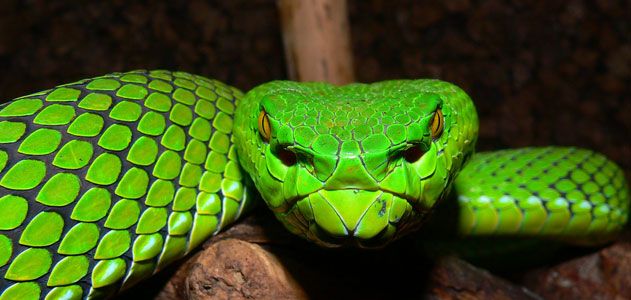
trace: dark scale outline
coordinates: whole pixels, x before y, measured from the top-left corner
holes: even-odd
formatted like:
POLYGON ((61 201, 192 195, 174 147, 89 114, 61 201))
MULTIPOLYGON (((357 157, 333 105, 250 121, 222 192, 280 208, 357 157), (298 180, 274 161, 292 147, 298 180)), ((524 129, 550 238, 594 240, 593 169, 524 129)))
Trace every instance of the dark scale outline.
MULTIPOLYGON (((605 158, 596 168, 594 172, 586 172, 591 178, 582 184, 577 183, 571 178, 572 174, 572 170, 568 170, 568 173, 548 185, 548 187, 558 192, 560 195, 559 197, 564 199, 568 204, 567 210, 570 215, 568 223, 574 215, 572 208, 573 202, 567 199, 567 193, 556 189, 555 184, 562 180, 566 179, 572 182, 581 193, 583 193, 587 201, 591 202, 590 199, 593 195, 600 194, 606 199, 603 188, 605 186, 613 184, 612 181, 615 176, 607 176, 607 182, 599 185, 594 178, 594 174, 600 173, 607 165, 609 161, 605 158), (588 194, 583 191, 582 186, 588 182, 594 182, 600 190, 596 192, 588 194)), ((578 151, 586 151, 586 156, 582 158, 580 162, 576 163, 575 167, 579 169, 583 170, 583 164, 593 158, 601 155, 590 150, 570 147, 565 150, 564 155, 555 160, 551 163, 551 167, 558 166, 560 161, 568 161, 570 156, 574 154, 578 151)), ((543 208, 548 215, 552 212, 547 208, 547 203, 557 199, 546 199, 539 196, 539 192, 531 190, 521 183, 518 187, 525 189, 534 196, 540 199, 543 208)), ((552 148, 545 148, 540 154, 528 161, 525 167, 533 167, 533 161, 544 158, 546 154, 552 153, 552 148)), ((596 206, 592 205, 589 213, 592 220, 595 219, 595 212, 596 206)), ((508 160, 515 161, 517 156, 525 151, 516 151, 508 160)), ((504 196, 508 196, 514 201, 518 201, 521 199, 515 199, 511 194, 504 193, 504 196)), ((523 217, 525 209, 518 205, 516 205, 523 217)), ((607 201, 603 203, 613 210, 617 208, 611 206, 607 201)), ((542 168, 543 173, 547 174, 550 167, 542 168)), ((611 221, 611 211, 607 218, 611 221)), ((489 158, 485 158, 485 162, 489 162, 489 158)), ((616 173, 622 173, 619 168, 616 173)), ((535 148, 522 148, 525 149, 537 149, 535 148)), ((491 187, 497 189, 496 185, 491 187)), ((500 212, 496 208, 495 212, 500 212)), ((506 164, 502 163, 502 167, 506 164)), ((474 212, 478 209, 474 208, 474 212)), ((522 172, 516 172, 519 174, 522 172)))
MULTIPOLYGON (((172 97, 177 86, 172 82, 180 76, 174 76, 172 72, 168 72, 172 77, 171 81, 151 76, 148 71, 133 71, 126 73, 114 73, 81 81, 74 84, 65 85, 65 87, 77 89, 80 93, 76 101, 68 102, 46 102, 45 97, 60 86, 53 88, 40 95, 27 97, 41 99, 44 105, 35 113, 29 116, 4 118, 3 119, 19 121, 28 125, 25 134, 17 141, 10 144, 1 144, 0 148, 10 154, 5 168, 0 173, 0 178, 17 162, 25 158, 42 160, 47 165, 45 178, 34 188, 26 191, 15 191, 0 186, 0 195, 13 194, 27 199, 29 205, 27 216, 21 225, 15 229, 1 232, 12 240, 13 248, 11 257, 5 266, 0 267, 0 290, 4 290, 16 282, 3 278, 13 259, 29 247, 17 243, 24 229, 40 211, 54 211, 61 215, 64 221, 64 227, 60 239, 51 245, 44 247, 34 247, 47 249, 52 255, 51 267, 44 276, 32 281, 39 285, 42 298, 55 287, 48 287, 46 283, 55 265, 66 256, 57 253, 59 245, 70 229, 80 222, 70 219, 70 215, 78 200, 90 189, 97 187, 106 189, 111 197, 111 203, 106 216, 95 222, 84 222, 96 224, 99 228, 99 238, 96 246, 82 255, 87 257, 89 262, 88 274, 72 285, 79 285, 83 290, 83 297, 88 297, 91 290, 91 272, 99 261, 93 258, 97 248, 104 235, 110 231, 104 224, 113 206, 124 198, 115 194, 116 187, 125 173, 134 167, 144 170, 149 177, 147 190, 141 198, 129 200, 138 202, 141 209, 140 218, 148 207, 145 203, 148 190, 158 178, 151 175, 156 162, 148 166, 141 166, 127 161, 127 156, 134 143, 143 135, 152 139, 158 144, 158 156, 168 149, 160 143, 165 132, 158 136, 150 136, 139 132, 137 128, 140 118, 150 111, 161 114, 165 120, 165 129, 174 124, 169 118, 172 107, 166 112, 160 112, 147 108, 144 104, 146 97, 142 99, 128 99, 115 96, 120 87, 112 91, 86 89, 87 85, 94 80, 104 78, 116 80, 122 85, 130 83, 119 80, 123 75, 133 73, 144 76, 148 79, 146 84, 132 83, 144 87, 150 93, 155 90, 148 87, 152 79, 160 79, 175 87, 170 93, 158 92, 168 95, 172 102, 180 103, 172 97), (36 130, 32 122, 40 111, 52 104, 63 104, 72 106, 75 110, 75 116, 71 122, 61 126, 37 125, 37 128, 52 128, 62 133, 62 139, 60 145, 53 153, 41 156, 25 155, 17 152, 17 148, 26 137, 36 130), (49 207, 34 200, 44 183, 57 173, 71 173, 77 175, 81 182, 79 194, 73 202, 63 207, 49 207), (80 140, 89 142, 93 147, 93 154, 88 164, 77 170, 68 170, 52 165, 52 161, 62 147, 71 140, 80 140), (115 182, 109 185, 100 185, 89 182, 84 178, 94 159, 103 153, 111 153, 120 158, 122 166, 121 172, 115 182), (97 144, 103 132, 113 124, 126 125, 131 131, 132 135, 130 143, 123 151, 112 151, 104 149, 97 144), (104 122, 101 132, 96 137, 79 137, 67 133, 67 129, 78 116, 87 112, 101 116, 104 122), (133 122, 120 121, 109 118, 110 111, 121 101, 130 101, 140 104, 142 113, 139 119, 133 122), (85 109, 78 106, 82 99, 90 93, 99 93, 108 95, 113 99, 110 107, 103 111, 85 109)), ((138 220, 132 226, 126 229, 130 234, 131 241, 128 250, 120 256, 126 263, 126 271, 122 279, 115 284, 94 291, 114 292, 122 287, 124 280, 130 273, 133 262, 133 244, 138 235, 136 231, 138 220)), ((208 120, 211 125, 211 138, 217 130, 212 125, 213 118, 209 120, 195 113, 195 105, 200 97, 194 92, 200 85, 194 81, 200 79, 191 74, 191 81, 196 87, 192 90, 182 87, 192 92, 195 98, 195 104, 185 105, 191 109, 194 118, 200 117, 208 120)), ((218 94, 215 82, 210 81, 211 90, 218 96, 223 96, 236 107, 237 96, 232 88, 226 87, 227 93, 218 94)), ((167 223, 158 232, 165 243, 168 236, 168 219, 173 211, 171 202, 164 207, 167 211, 167 223)), ((220 211, 216 216, 219 220, 213 235, 228 224, 223 224, 223 202, 220 211)), ((180 126, 185 132, 185 146, 193 139, 188 133, 191 123, 187 126, 180 126)), ((171 181, 176 191, 180 188, 179 176, 171 181)), ((237 217, 243 210, 246 200, 240 199, 237 217)), ((156 267, 162 251, 158 255, 146 261, 152 261, 156 267)), ((185 150, 175 151, 180 157, 184 166, 184 155, 185 150)), ((197 215, 196 204, 189 211, 193 218, 197 215)), ((226 197, 220 189, 216 194, 223 201, 226 197)), ((187 234, 187 250, 190 243, 191 228, 187 234)), ((221 111, 212 100, 210 101, 217 112, 221 111)), ((204 173, 204 163, 199 165, 204 173)), ((207 156, 212 152, 207 147, 207 156)), ((194 189, 199 192, 199 184, 194 189)), ((230 132, 228 139, 233 138, 230 132)), ((203 143, 207 146, 210 140, 203 143)), ((225 153, 226 159, 229 153, 225 153)))
MULTIPOLYGON (((72 140, 81 140, 89 142, 93 138, 75 137, 67 133, 67 129, 79 114, 78 110, 84 110, 78 107, 79 100, 68 102, 49 102, 44 99, 54 90, 54 88, 39 96, 28 97, 42 100, 43 106, 35 113, 29 116, 13 117, 10 118, 24 123, 28 126, 25 134, 17 141, 2 148, 10 154, 8 164, 0 175, 4 176, 11 166, 24 159, 32 159, 43 161, 46 165, 46 173, 41 182, 34 188, 24 191, 18 191, 0 187, 0 194, 5 195, 13 194, 25 198, 28 203, 27 215, 20 226, 10 231, 1 231, 5 235, 9 236, 14 243, 11 258, 8 263, 0 268, 0 289, 5 289, 18 282, 4 279, 7 270, 17 255, 30 248, 42 248, 51 253, 52 261, 50 268, 43 276, 33 281, 37 282, 43 295, 51 290, 46 284, 53 268, 64 256, 56 252, 60 243, 71 228, 76 225, 77 221, 71 220, 69 217, 74 207, 72 203, 76 203, 81 195, 87 190, 84 185, 80 186, 79 194, 75 200, 66 206, 58 207, 44 205, 35 200, 37 195, 46 182, 53 176, 60 173, 72 173, 80 177, 82 184, 89 164, 78 170, 68 170, 52 165, 54 158, 65 144, 72 140), (42 247, 31 247, 18 244, 19 239, 27 225, 42 211, 55 212, 61 216, 64 222, 64 226, 60 238, 51 245, 42 247), (62 139, 56 150, 46 155, 26 155, 18 152, 19 147, 26 137, 40 128, 47 128, 56 130, 61 133, 62 139), (33 121, 37 115, 47 107, 56 104, 71 105, 75 111, 75 116, 67 125, 34 125, 33 121)), ((85 97, 84 90, 80 92, 78 99, 85 97)), ((69 86, 69 88, 75 88, 74 84, 69 86)))
MULTIPOLYGON (((169 118, 172 107, 168 112, 162 112, 154 111, 154 112, 162 114, 165 118, 165 130, 172 125, 177 125, 185 131, 185 144, 187 145, 193 138, 188 133, 188 129, 190 129, 190 124, 187 126, 178 125, 173 123, 169 118)), ((180 157, 182 161, 182 168, 185 163, 184 156, 185 149, 177 151, 167 148, 161 144, 163 134, 156 137, 146 136, 153 139, 158 143, 159 153, 162 153, 168 149, 177 153, 180 157)), ((155 163, 145 167, 136 165, 126 160, 127 153, 125 155, 124 163, 143 169, 148 173, 150 181, 148 185, 148 188, 158 179, 152 175, 153 168, 155 167, 155 163)), ((133 241, 130 248, 123 256, 126 258, 127 266, 127 272, 125 277, 130 274, 130 270, 133 263, 133 241)), ((166 242, 166 237, 168 237, 168 218, 166 223, 157 233, 161 234, 163 238, 163 242, 166 242)), ((220 231, 224 211, 222 205, 220 212, 214 216, 218 218, 218 224, 215 232, 220 231)), ((197 115, 194 111, 194 106, 199 100, 200 97, 195 94, 194 90, 190 90, 186 88, 182 87, 192 92, 195 97, 195 103, 191 105, 183 104, 188 106, 192 111, 195 117, 204 117, 197 115)), ((134 232, 138 224, 137 221, 133 226, 127 229, 128 231, 132 231, 133 240, 139 235, 134 232)), ((177 178, 171 181, 173 184, 176 191, 182 186, 179 183, 179 175, 177 178)), ((173 94, 176 89, 175 85, 174 88, 171 92, 167 94, 174 103, 181 103, 173 98, 173 94)), ((189 211, 193 218, 197 215, 196 206, 195 204, 189 211)), ((135 127, 132 131, 132 138, 136 135, 143 136, 144 134, 137 132, 137 122, 135 127)), ((190 236, 192 232, 192 227, 186 235, 187 239, 187 250, 190 244, 190 236)), ((165 206, 170 217, 172 211, 172 201, 169 205, 165 206)), ((211 138, 217 130, 212 125, 212 119, 208 121, 211 123, 211 138)), ((160 257, 160 254, 150 260, 157 264, 160 257)), ((143 115, 148 111, 153 111, 142 105, 143 115)), ((142 201, 141 205, 143 213, 148 206, 142 201)), ((224 196, 220 189, 217 193, 222 200, 224 196)), ((210 101, 217 111, 221 111, 216 106, 214 102, 210 101)), ((137 200, 140 201, 146 199, 146 194, 137 200)), ((199 185, 193 188, 199 193, 199 185)), ((219 96, 215 90, 214 84, 212 91, 219 96)), ((234 104, 235 99, 227 99, 234 104)), ((204 172, 205 170, 202 163, 200 166, 204 172)), ((196 88, 200 86, 192 81, 196 86, 196 88)), ((147 72, 146 77, 151 77, 147 72)), ((152 90, 147 85, 147 90, 152 90)), ((130 147, 128 147, 125 152, 128 152, 130 147)), ((120 281, 117 285, 123 285, 120 281)), ((207 156, 210 152, 210 149, 208 149, 207 156)), ((173 85, 173 79, 170 83, 173 85)), ((231 134, 227 136, 230 138, 231 134)), ((138 139, 135 137, 134 141, 138 139)))
MULTIPOLYGON (((125 253, 118 257, 124 259, 126 266, 126 275, 129 274, 133 260, 133 244, 138 235, 135 232, 139 219, 148 206, 145 205, 144 200, 149 188, 155 179, 152 175, 153 166, 155 166, 155 161, 152 165, 146 166, 142 166, 131 163, 127 159, 130 150, 133 145, 142 135, 152 139, 158 143, 158 153, 162 152, 160 141, 156 141, 156 137, 145 135, 139 132, 137 129, 138 120, 134 122, 119 121, 110 118, 109 115, 112 109, 119 103, 123 101, 131 101, 140 104, 142 113, 139 119, 150 110, 144 104, 146 97, 142 100, 122 99, 116 95, 117 90, 113 91, 93 91, 107 94, 111 96, 113 101, 109 109, 105 111, 97 111, 104 118, 105 122, 102 132, 114 124, 125 125, 130 129, 132 136, 129 144, 124 150, 116 151, 106 150, 99 146, 101 153, 108 153, 116 155, 122 163, 121 172, 115 182, 106 186, 97 185, 107 189, 113 199, 107 215, 98 221, 101 230, 99 240, 96 247, 91 250, 90 262, 90 270, 93 270, 96 265, 101 260, 93 259, 99 244, 104 236, 112 230, 125 230, 129 232, 131 241, 129 247, 125 253), (127 199, 138 202, 140 209, 140 213, 135 223, 131 226, 125 229, 112 229, 105 227, 105 223, 109 216, 112 208, 120 201, 124 199, 115 193, 115 191, 126 172, 135 167, 144 170, 147 174, 149 179, 147 190, 143 196, 137 199, 127 199)), ((116 80, 121 83, 121 86, 129 82, 121 82, 119 76, 110 78, 116 80)), ((131 83, 141 85, 149 91, 148 84, 131 83)), ((88 295, 90 288, 84 291, 84 296, 88 295)), ((91 277, 86 284, 91 288, 91 277)), ((164 115, 166 113, 155 111, 154 112, 164 115)), ((121 283, 120 281, 115 286, 120 287, 121 283)), ((84 280, 88 281, 87 275, 84 280)), ((161 229, 158 233, 163 233, 161 229)), ((164 121, 168 122, 168 118, 164 121)), ((146 77, 150 77, 144 74, 146 77)))

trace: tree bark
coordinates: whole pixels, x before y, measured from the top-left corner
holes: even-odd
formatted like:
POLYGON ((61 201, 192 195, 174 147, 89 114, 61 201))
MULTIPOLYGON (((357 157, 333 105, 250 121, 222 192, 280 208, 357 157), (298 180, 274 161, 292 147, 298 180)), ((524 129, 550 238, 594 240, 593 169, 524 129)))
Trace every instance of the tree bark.
POLYGON ((287 232, 269 212, 259 211, 204 243, 201 250, 178 266, 165 270, 121 295, 123 299, 155 299, 164 300, 187 299, 472 299, 615 299, 631 299, 631 283, 628 275, 631 270, 631 231, 621 237, 619 241, 594 253, 530 271, 516 270, 510 276, 516 284, 452 256, 434 259, 425 258, 415 249, 413 239, 404 239, 377 251, 353 249, 322 249, 287 232))
POLYGON ((526 274, 524 284, 547 299, 631 299, 631 231, 621 237, 618 242, 595 253, 560 263, 554 266, 533 271, 526 274))
POLYGON ((455 257, 447 257, 432 261, 425 260, 408 245, 400 245, 377 251, 363 251, 355 249, 333 250, 321 249, 290 234, 267 214, 251 216, 205 243, 204 248, 182 265, 163 288, 157 298, 161 300, 184 299, 383 299, 396 298, 433 299, 539 299, 537 295, 524 288, 500 278, 455 257))

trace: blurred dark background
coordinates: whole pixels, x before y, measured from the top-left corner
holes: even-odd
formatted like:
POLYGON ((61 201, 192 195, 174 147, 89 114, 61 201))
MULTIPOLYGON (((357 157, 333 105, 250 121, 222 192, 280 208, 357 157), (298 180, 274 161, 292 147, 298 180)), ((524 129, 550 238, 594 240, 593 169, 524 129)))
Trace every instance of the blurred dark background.
MULTIPOLYGON (((481 120, 480 150, 533 145, 573 145, 595 149, 608 155, 625 169, 628 177, 631 170, 631 1, 476 1, 470 0, 420 1, 354 0, 349 2, 352 42, 357 80, 367 82, 388 79, 434 77, 454 82, 466 90, 476 102, 481 120)), ((216 78, 245 90, 269 80, 286 78, 284 55, 275 0, 189 1, 85 1, 2 0, 0 7, 0 97, 2 101, 71 81, 114 71, 161 68, 186 71, 216 78)))

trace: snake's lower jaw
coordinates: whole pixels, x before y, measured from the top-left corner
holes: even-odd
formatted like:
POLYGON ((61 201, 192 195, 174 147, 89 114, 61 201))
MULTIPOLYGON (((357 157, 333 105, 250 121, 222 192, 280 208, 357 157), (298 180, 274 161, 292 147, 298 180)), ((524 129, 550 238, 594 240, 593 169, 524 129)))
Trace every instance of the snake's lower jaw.
POLYGON ((410 221, 414 223, 416 213, 408 200, 384 191, 370 191, 355 189, 347 189, 345 190, 321 190, 299 200, 285 217, 284 222, 286 226, 295 227, 293 231, 297 232, 318 244, 329 247, 346 246, 356 246, 364 248, 380 247, 400 236, 402 232, 410 229, 410 221))

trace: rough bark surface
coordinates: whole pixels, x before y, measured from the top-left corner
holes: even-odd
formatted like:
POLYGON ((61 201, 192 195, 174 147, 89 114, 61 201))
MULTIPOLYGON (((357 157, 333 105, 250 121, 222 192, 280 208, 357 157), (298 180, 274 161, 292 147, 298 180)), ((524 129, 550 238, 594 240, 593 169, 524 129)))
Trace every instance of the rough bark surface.
POLYGON ((464 261, 454 257, 448 257, 439 261, 438 265, 432 270, 428 289, 423 298, 430 299, 519 299, 541 299, 541 297, 526 288, 511 283, 492 274, 485 270, 476 267, 464 261))
POLYGON ((226 239, 218 242, 205 250, 196 258, 195 263, 190 266, 189 273, 186 279, 186 294, 189 299, 294 299, 307 299, 305 292, 293 279, 288 273, 283 265, 275 255, 256 244, 236 239, 226 239))
MULTIPOLYGON (((202 250, 181 265, 156 298, 161 300, 182 299, 326 299, 334 298, 355 299, 385 299, 395 297, 434 299, 578 299, 595 297, 599 299, 621 299, 629 297, 629 275, 631 271, 631 243, 620 242, 593 254, 565 262, 551 268, 539 269, 526 273, 523 280, 517 283, 509 281, 455 257, 447 257, 431 261, 419 256, 407 243, 397 243, 381 252, 370 253, 338 250, 334 257, 329 250, 318 249, 288 234, 266 214, 262 213, 250 217, 207 242, 202 250)), ((133 291, 127 296, 140 295, 138 291, 133 291)))
POLYGON ((595 253, 564 262, 546 269, 535 270, 527 274, 524 281, 526 285, 547 299, 631 299, 631 234, 621 237, 620 242, 614 244, 595 253))

